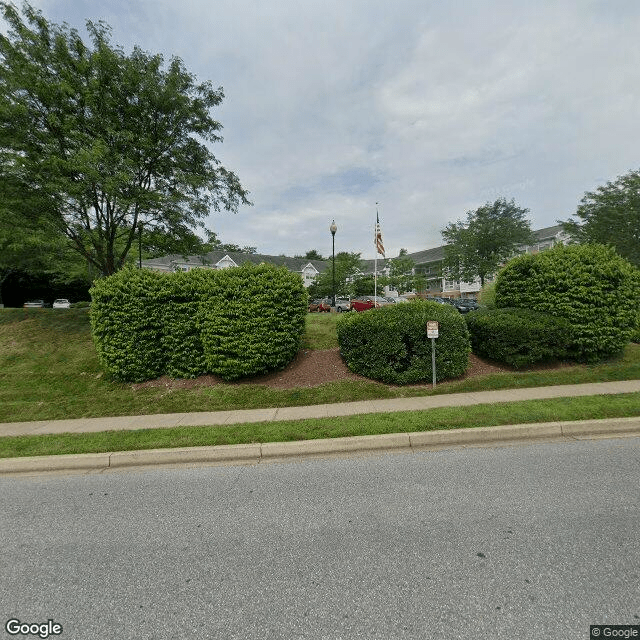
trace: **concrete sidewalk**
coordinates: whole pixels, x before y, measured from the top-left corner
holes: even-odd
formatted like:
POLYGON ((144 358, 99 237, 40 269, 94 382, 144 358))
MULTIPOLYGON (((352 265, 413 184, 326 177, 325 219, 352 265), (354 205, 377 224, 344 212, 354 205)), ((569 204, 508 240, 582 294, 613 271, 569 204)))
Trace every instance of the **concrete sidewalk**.
MULTIPOLYGON (((102 471, 126 467, 233 464, 255 464, 261 462, 313 456, 330 456, 389 451, 406 452, 455 446, 483 446, 535 440, 555 441, 582 438, 640 436, 640 405, 637 417, 567 422, 555 422, 466 429, 313 440, 309 441, 186 448, 0 459, 0 474, 29 474, 47 472, 79 472, 102 471)), ((235 411, 188 413, 12 423, 0 424, 0 436, 90 432, 183 426, 212 426, 240 423, 305 419, 388 412, 427 410, 433 408, 540 399, 640 392, 640 380, 519 389, 398 399, 391 399, 309 406, 235 411)))
POLYGON ((5 423, 0 423, 0 437, 7 436, 91 432, 153 428, 168 428, 180 426, 218 426, 245 423, 336 417, 354 415, 425 410, 442 407, 453 407, 529 400, 640 392, 640 380, 621 381, 463 393, 459 393, 407 398, 384 399, 332 404, 262 409, 127 416, 5 423))

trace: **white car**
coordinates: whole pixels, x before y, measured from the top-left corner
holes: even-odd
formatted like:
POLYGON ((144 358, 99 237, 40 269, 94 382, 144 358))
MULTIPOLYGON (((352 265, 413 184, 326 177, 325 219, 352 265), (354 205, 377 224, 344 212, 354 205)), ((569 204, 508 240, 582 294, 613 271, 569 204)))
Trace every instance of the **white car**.
POLYGON ((70 307, 70 303, 68 299, 56 299, 53 303, 53 308, 56 309, 69 309, 70 307))

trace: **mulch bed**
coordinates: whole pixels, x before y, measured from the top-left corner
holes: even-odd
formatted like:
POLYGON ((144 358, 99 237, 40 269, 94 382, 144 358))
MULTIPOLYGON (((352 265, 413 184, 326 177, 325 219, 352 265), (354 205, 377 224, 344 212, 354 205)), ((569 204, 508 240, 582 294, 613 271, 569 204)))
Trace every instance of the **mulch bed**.
MULTIPOLYGON (((258 384, 277 389, 308 388, 339 380, 353 380, 370 381, 369 379, 351 372, 347 367, 341 357, 338 348, 327 350, 301 350, 293 361, 283 370, 266 375, 230 383, 239 385, 258 384)), ((187 389, 197 387, 208 387, 226 383, 221 379, 212 375, 206 375, 193 379, 171 379, 166 376, 153 380, 132 385, 134 389, 161 387, 166 388, 187 389)), ((490 373, 506 372, 514 370, 482 359, 470 353, 468 370, 459 380, 490 373)))

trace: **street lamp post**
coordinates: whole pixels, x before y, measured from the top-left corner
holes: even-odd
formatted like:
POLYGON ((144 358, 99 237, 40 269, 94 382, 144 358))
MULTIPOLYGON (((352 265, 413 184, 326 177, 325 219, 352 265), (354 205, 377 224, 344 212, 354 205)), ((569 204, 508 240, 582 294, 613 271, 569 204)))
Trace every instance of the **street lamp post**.
POLYGON ((337 229, 334 219, 329 228, 332 235, 332 307, 335 307, 336 303, 335 278, 335 236, 337 229))

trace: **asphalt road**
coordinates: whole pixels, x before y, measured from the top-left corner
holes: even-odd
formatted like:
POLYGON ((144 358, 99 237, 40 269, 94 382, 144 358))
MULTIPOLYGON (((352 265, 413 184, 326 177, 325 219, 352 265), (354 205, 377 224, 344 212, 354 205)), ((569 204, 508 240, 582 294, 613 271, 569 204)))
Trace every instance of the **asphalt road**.
POLYGON ((589 639, 589 624, 640 624, 640 437, 453 450, 409 454, 179 470, 153 469, 98 474, 0 479, 0 637, 27 638, 6 633, 5 621, 62 624, 62 640, 117 639, 385 639, 589 639))

